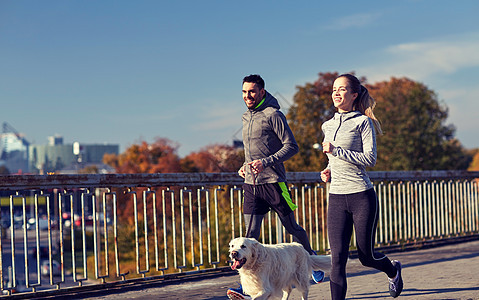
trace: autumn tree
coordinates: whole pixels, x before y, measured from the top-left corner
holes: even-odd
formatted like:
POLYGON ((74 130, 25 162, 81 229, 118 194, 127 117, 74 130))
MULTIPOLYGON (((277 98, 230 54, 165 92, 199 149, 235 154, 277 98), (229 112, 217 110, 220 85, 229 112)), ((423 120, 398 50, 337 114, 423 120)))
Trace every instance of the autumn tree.
MULTIPOLYGON (((439 102, 435 93, 422 84, 405 78, 398 79, 393 78, 389 81, 380 82, 372 85, 366 83, 365 77, 359 79, 368 89, 377 102, 375 113, 381 123, 384 134, 377 137, 378 151, 378 159, 374 170, 428 170, 451 169, 466 169, 471 158, 465 151, 458 140, 454 138, 455 127, 445 124, 448 114, 447 107, 439 102)), ((327 166, 327 157, 320 151, 315 151, 313 145, 322 141, 323 137, 321 128, 322 124, 333 116, 336 111, 331 100, 331 87, 339 73, 319 73, 319 78, 313 83, 307 83, 303 86, 299 86, 294 97, 294 103, 288 113, 288 121, 299 145, 300 149, 298 154, 285 163, 289 171, 320 171, 327 166)))
POLYGON ((10 172, 6 166, 0 166, 0 174, 3 175, 9 175, 10 173, 10 172))
POLYGON ((337 72, 333 73, 319 73, 319 78, 313 83, 307 83, 303 86, 296 86, 297 91, 293 98, 294 102, 290 108, 287 115, 287 119, 299 146, 299 153, 294 156, 285 163, 286 168, 290 171, 308 171, 317 172, 325 168, 327 164, 327 157, 322 151, 314 148, 314 144, 321 143, 324 137, 321 129, 321 125, 333 116, 337 109, 332 105, 331 92, 333 83, 339 74, 337 72))
POLYGON ((151 145, 144 141, 139 144, 134 144, 127 149, 124 153, 118 155, 114 154, 105 154, 103 158, 104 163, 113 167, 117 173, 174 173, 181 172, 180 159, 177 152, 179 145, 166 138, 157 138, 151 145))
POLYGON ((181 161, 182 170, 185 172, 235 172, 240 168, 244 161, 244 157, 243 150, 232 147, 233 146, 215 144, 217 145, 210 145, 203 148, 200 151, 191 153, 183 159, 181 161))
MULTIPOLYGON (((176 173, 181 172, 180 160, 177 154, 178 144, 166 138, 157 138, 153 143, 149 144, 143 140, 140 144, 132 144, 125 152, 118 155, 114 154, 105 154, 103 158, 104 163, 113 167, 117 173, 176 173)), ((128 224, 132 225, 133 219, 133 198, 122 190, 117 191, 118 199, 118 211, 121 218, 128 224)), ((148 214, 152 214, 152 210, 148 210, 148 214)), ((143 205, 140 202, 139 206, 143 205)))
POLYGON ((470 150, 470 155, 472 156, 472 160, 467 170, 470 171, 479 171, 479 148, 474 149, 470 150))
POLYGON ((392 79, 367 86, 377 103, 375 113, 381 123, 384 134, 377 137, 378 151, 378 159, 375 170, 430 170, 453 169, 466 169, 471 159, 459 142, 454 136, 455 130, 454 126, 446 124, 448 113, 447 107, 437 99, 437 95, 423 84, 404 78, 390 78, 392 79))
POLYGON ((88 165, 90 166, 86 166, 78 171, 78 174, 99 174, 99 170, 97 166, 95 165, 88 165))
MULTIPOLYGON (((105 154, 103 158, 104 163, 113 167, 117 173, 176 173, 181 172, 180 159, 177 154, 178 144, 166 138, 157 138, 154 142, 150 144, 145 141, 132 145, 124 152, 118 155, 114 154, 105 154)), ((129 252, 135 235, 134 226, 136 216, 139 223, 143 222, 143 215, 140 213, 135 216, 134 203, 134 197, 123 188, 114 188, 113 191, 117 196, 117 212, 122 224, 118 229, 121 233, 119 240, 120 244, 127 247, 125 250, 127 259, 134 257, 133 252, 129 252)), ((153 212, 151 198, 147 203, 148 227, 153 231, 153 222, 153 212)), ((142 198, 142 192, 146 188, 138 188, 134 190, 137 196, 142 198)), ((137 211, 143 211, 143 201, 137 201, 137 211)), ((160 195, 162 187, 153 187, 153 191, 160 195)), ((139 226, 141 231, 143 226, 139 226)))

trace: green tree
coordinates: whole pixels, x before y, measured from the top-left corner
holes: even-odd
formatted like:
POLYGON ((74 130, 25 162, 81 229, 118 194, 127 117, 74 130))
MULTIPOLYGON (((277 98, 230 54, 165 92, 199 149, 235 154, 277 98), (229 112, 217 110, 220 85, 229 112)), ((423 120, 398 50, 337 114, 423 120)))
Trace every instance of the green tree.
POLYGON ((371 94, 377 102, 375 113, 381 123, 384 134, 377 137, 378 151, 378 159, 375 170, 430 170, 453 169, 466 169, 471 159, 454 135, 455 131, 454 125, 445 125, 448 114, 448 109, 444 104, 439 102, 435 93, 424 85, 406 78, 390 78, 392 79, 367 86, 371 94))

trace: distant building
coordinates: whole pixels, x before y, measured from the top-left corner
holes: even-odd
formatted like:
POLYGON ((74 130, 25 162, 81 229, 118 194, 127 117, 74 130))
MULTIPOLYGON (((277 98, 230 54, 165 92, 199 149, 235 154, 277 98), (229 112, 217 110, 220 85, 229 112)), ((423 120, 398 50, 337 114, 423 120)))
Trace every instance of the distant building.
POLYGON ((233 140, 233 147, 237 149, 242 148, 244 148, 243 141, 241 140, 233 140))
POLYGON ((33 173, 38 173, 42 174, 50 172, 65 173, 75 173, 87 166, 97 165, 99 170, 111 170, 102 164, 104 154, 119 154, 119 145, 113 144, 82 144, 78 143, 70 144, 63 144, 63 139, 60 137, 49 137, 49 145, 30 145, 28 152, 29 170, 33 173))
POLYGON ((8 123, 4 121, 0 138, 0 167, 8 169, 1 172, 8 172, 12 174, 28 173, 43 174, 50 172, 67 173, 78 173, 78 171, 86 167, 91 170, 95 169, 100 173, 107 173, 112 172, 112 168, 103 164, 103 157, 106 153, 119 155, 119 145, 115 144, 81 144, 77 142, 72 144, 64 144, 62 136, 57 135, 48 137, 48 144, 44 145, 38 145, 30 144, 24 137, 24 135, 18 132, 8 123))
POLYGON ((0 164, 4 166, 8 169, 10 173, 23 173, 28 172, 28 153, 29 143, 20 135, 16 133, 10 132, 0 134, 0 164))
POLYGON ((48 145, 62 145, 63 143, 63 137, 58 135, 54 135, 56 136, 49 136, 48 139, 48 145))

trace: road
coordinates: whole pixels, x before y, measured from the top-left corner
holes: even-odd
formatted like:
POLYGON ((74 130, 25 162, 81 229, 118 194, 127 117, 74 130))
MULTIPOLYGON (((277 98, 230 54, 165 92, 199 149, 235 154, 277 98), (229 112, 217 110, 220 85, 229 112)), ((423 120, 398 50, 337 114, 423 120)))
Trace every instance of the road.
MULTIPOLYGON (((15 265, 16 273, 17 291, 30 291, 30 289, 26 288, 25 267, 24 246, 24 233, 23 229, 19 228, 14 231, 15 237, 14 242, 15 252, 15 265)), ((36 250, 36 239, 34 229, 27 230, 28 242, 28 253, 29 281, 30 285, 35 285, 38 283, 37 270, 37 258, 33 251, 36 250)), ((9 287, 9 282, 12 278, 13 269, 12 262, 12 255, 10 235, 10 231, 8 228, 7 234, 2 241, 2 267, 4 271, 4 277, 5 285, 9 287)), ((48 231, 40 231, 40 237, 39 241, 40 247, 48 249, 48 231)), ((53 288, 49 284, 49 275, 41 277, 42 285, 38 290, 49 289, 53 288)), ((73 281, 70 277, 72 276, 67 276, 61 286, 70 286, 74 285, 73 281)), ((54 244, 58 239, 58 232, 54 231, 52 234, 54 244)), ((40 255, 40 262, 48 258, 48 251, 45 255, 40 255)), ((54 282, 58 282, 62 279, 55 274, 54 278, 54 282)))

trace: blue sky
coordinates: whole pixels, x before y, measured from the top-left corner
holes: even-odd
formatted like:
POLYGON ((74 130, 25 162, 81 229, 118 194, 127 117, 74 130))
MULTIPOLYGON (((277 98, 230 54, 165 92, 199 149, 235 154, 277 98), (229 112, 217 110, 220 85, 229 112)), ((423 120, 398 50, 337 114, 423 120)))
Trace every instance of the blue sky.
POLYGON ((233 137, 240 138, 241 114, 246 110, 241 95, 241 80, 246 75, 257 73, 264 77, 267 91, 281 98, 280 103, 286 108, 296 91, 296 87, 317 80, 319 72, 355 72, 372 83, 404 76, 427 85, 449 109, 448 123, 456 126, 456 136, 467 149, 479 147, 479 24, 479 0, 447 1, 258 1, 252 2, 230 1, 152 1, 44 0, 40 1, 0 0, 0 122, 9 122, 32 143, 44 144, 50 135, 61 134, 66 143, 119 143, 121 151, 142 140, 153 142, 156 137, 164 137, 180 144, 179 153, 181 157, 214 143, 231 144, 233 137))

